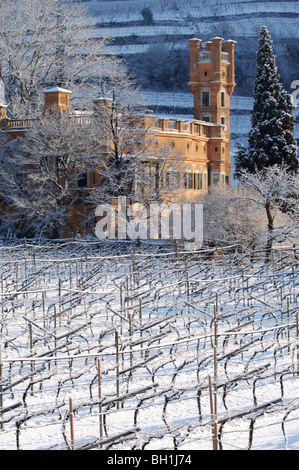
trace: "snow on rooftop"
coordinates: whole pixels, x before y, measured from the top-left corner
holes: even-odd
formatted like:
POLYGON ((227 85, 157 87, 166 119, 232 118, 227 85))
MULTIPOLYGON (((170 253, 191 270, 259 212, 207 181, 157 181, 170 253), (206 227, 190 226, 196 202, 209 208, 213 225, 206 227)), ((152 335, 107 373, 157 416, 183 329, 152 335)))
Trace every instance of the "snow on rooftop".
POLYGON ((57 92, 72 93, 72 91, 56 86, 57 87, 54 87, 47 89, 42 92, 46 93, 57 92))

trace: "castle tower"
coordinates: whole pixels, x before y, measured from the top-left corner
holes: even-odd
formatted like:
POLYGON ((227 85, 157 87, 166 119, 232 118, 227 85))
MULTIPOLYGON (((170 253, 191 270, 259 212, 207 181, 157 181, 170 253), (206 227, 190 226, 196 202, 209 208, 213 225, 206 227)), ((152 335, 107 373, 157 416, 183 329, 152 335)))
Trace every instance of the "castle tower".
POLYGON ((230 169, 230 152, 229 148, 230 130, 230 97, 235 87, 235 66, 234 55, 235 41, 229 40, 225 41, 221 38, 215 37, 203 45, 201 50, 201 39, 194 38, 189 41, 190 49, 190 80, 189 85, 194 97, 194 119, 209 122, 217 126, 221 126, 221 140, 213 139, 212 135, 209 144, 209 157, 210 161, 209 174, 209 184, 220 181, 222 176, 228 184, 230 169))
POLYGON ((59 111, 61 112, 70 111, 69 97, 72 92, 68 90, 58 87, 55 87, 44 90, 44 113, 51 111, 59 111))
POLYGON ((234 50, 235 40, 224 41, 224 52, 222 48, 223 39, 216 37, 207 42, 200 52, 201 39, 192 39, 189 41, 190 47, 190 80, 189 85, 194 97, 194 119, 209 121, 216 124, 224 124, 229 131, 230 97, 235 87, 234 54, 234 50))

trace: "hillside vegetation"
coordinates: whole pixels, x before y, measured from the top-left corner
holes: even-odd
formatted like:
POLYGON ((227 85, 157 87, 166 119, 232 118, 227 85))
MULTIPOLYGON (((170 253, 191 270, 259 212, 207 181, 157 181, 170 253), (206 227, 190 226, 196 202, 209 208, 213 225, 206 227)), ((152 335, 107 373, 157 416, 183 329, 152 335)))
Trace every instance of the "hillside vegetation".
POLYGON ((266 25, 274 42, 274 48, 281 77, 285 87, 289 90, 291 82, 299 78, 299 67, 297 59, 299 52, 298 35, 299 1, 225 1, 188 0, 181 2, 170 0, 142 0, 102 1, 91 0, 87 4, 100 34, 107 33, 113 37, 112 50, 125 58, 131 69, 135 71, 144 87, 153 90, 186 90, 188 78, 188 39, 197 36, 205 41, 214 36, 220 36, 226 39, 231 38, 237 41, 236 54, 236 72, 238 85, 235 93, 239 95, 251 96, 255 69, 255 57, 260 26, 266 25))

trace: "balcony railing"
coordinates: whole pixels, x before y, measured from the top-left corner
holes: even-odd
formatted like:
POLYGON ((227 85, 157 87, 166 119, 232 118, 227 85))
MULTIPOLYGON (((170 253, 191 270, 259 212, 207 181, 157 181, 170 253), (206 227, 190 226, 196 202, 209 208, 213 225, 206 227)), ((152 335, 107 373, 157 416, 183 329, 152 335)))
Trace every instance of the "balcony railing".
POLYGON ((20 129, 32 127, 33 124, 35 120, 33 119, 22 119, 18 120, 11 120, 6 122, 7 127, 14 129, 20 129))
POLYGON ((229 62, 229 53, 223 52, 221 54, 221 60, 224 62, 229 62))
POLYGON ((199 52, 198 62, 212 62, 212 53, 210 52, 201 52, 200 54, 199 52))
MULTIPOLYGON (((210 51, 207 51, 199 53, 198 60, 198 62, 203 63, 212 62, 212 52, 210 51)), ((225 52, 222 52, 221 54, 221 58, 222 62, 229 62, 229 54, 225 52)))

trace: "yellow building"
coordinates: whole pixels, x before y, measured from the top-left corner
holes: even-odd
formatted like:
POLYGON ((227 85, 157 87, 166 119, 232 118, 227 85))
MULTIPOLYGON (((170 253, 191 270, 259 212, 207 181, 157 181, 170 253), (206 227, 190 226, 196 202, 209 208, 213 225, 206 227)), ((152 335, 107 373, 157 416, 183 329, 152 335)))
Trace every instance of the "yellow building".
POLYGON ((198 190, 207 190, 209 186, 220 183, 229 185, 230 181, 230 98, 235 86, 235 76, 234 51, 235 41, 225 41, 221 38, 213 38, 200 49, 201 39, 193 39, 189 40, 190 48, 190 80, 189 85, 194 97, 194 119, 190 122, 161 119, 157 126, 157 134, 161 140, 167 142, 171 141, 174 148, 179 152, 186 164, 186 171, 194 174, 189 179, 189 189, 198 190))
MULTIPOLYGON (((174 152, 179 155, 183 176, 180 180, 181 189, 186 192, 186 196, 193 197, 200 192, 208 191, 209 187, 217 184, 224 185, 230 185, 230 98, 235 86, 235 74, 234 53, 235 41, 229 40, 225 41, 221 38, 216 37, 203 44, 200 39, 194 38, 189 41, 190 53, 190 78, 189 85, 194 98, 193 119, 189 121, 177 120, 170 118, 159 119, 153 115, 144 116, 144 126, 150 125, 154 135, 162 146, 163 144, 170 145, 174 152)), ((44 113, 50 110, 71 111, 69 97, 72 91, 57 87, 53 87, 44 91, 44 113)), ((18 135, 22 133, 32 125, 32 120, 28 119, 18 120, 10 120, 6 118, 6 105, 0 102, 0 126, 13 135, 18 135)), ((74 218, 70 217, 71 223, 74 226, 74 218)), ((89 178, 95 181, 93 176, 89 174, 89 178)))

